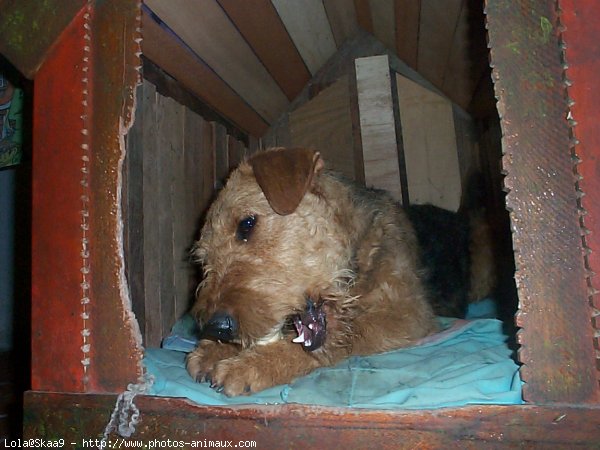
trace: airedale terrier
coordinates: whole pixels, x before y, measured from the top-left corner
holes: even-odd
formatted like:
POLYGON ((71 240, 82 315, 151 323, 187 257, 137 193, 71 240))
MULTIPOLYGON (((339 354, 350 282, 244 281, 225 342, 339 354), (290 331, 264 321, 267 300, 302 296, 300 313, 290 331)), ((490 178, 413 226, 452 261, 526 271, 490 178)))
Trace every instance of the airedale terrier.
POLYGON ((404 210, 384 192, 359 186, 325 170, 321 155, 313 150, 276 148, 257 153, 231 173, 228 181, 209 210, 194 252, 203 269, 204 277, 198 288, 192 313, 200 324, 202 336, 198 346, 187 358, 187 370, 196 381, 209 381, 212 387, 230 396, 247 394, 288 382, 321 366, 332 365, 351 355, 367 355, 407 346, 437 330, 435 315, 463 315, 469 296, 469 286, 477 286, 479 296, 490 287, 493 279, 471 281, 470 257, 486 260, 486 252, 470 241, 468 229, 459 215, 429 206, 414 207, 404 210))

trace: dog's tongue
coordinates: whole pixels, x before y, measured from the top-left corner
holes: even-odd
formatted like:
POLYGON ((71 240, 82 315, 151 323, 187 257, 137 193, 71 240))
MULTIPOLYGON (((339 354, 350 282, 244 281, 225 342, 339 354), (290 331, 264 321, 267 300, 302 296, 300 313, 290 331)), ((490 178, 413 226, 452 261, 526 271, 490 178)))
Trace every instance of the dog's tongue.
POLYGON ((322 302, 317 305, 308 297, 306 310, 293 318, 294 325, 299 336, 293 339, 293 343, 301 343, 306 351, 313 351, 319 348, 324 344, 326 335, 326 317, 322 302))

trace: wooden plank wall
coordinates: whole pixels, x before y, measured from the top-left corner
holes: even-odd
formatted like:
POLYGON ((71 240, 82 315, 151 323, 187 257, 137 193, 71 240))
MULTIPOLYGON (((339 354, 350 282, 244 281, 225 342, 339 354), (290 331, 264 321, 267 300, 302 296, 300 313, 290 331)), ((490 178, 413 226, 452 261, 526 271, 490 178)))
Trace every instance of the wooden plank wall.
POLYGON ((125 247, 126 269, 134 311, 139 322, 146 346, 159 346, 162 338, 168 334, 173 324, 188 308, 198 279, 195 266, 190 261, 189 250, 198 234, 202 216, 214 195, 215 189, 221 187, 230 170, 243 159, 247 151, 245 144, 227 134, 225 126, 215 122, 209 122, 188 108, 157 92, 153 84, 145 79, 138 89, 136 119, 127 137, 127 156, 124 170, 126 183, 125 226, 125 247))
POLYGON ((430 203, 437 206, 456 211, 460 205, 461 191, 461 179, 458 143, 455 126, 453 106, 449 100, 400 75, 396 75, 396 82, 401 120, 408 189, 411 203, 417 204, 430 203))
POLYGON ((313 148, 319 150, 329 168, 343 174, 350 179, 361 180, 356 168, 358 165, 352 156, 353 142, 349 78, 344 76, 330 86, 323 90, 311 100, 289 114, 289 126, 292 145, 296 146, 313 148))
MULTIPOLYGON (((311 77, 317 75, 336 53, 343 51, 344 43, 363 33, 368 33, 382 44, 390 54, 403 60, 463 109, 468 109, 482 77, 490 85, 484 23, 483 2, 464 0, 429 1, 415 0, 318 0, 302 1, 280 0, 223 0, 173 1, 145 0, 143 20, 144 40, 142 44, 144 54, 214 108, 227 116, 242 129, 259 137, 285 113, 311 77)), ((495 103, 487 105, 493 110, 495 103)))
POLYGON ((397 201, 402 201, 402 193, 395 119, 388 57, 384 55, 356 59, 356 81, 358 97, 365 178, 366 185, 389 191, 397 201))

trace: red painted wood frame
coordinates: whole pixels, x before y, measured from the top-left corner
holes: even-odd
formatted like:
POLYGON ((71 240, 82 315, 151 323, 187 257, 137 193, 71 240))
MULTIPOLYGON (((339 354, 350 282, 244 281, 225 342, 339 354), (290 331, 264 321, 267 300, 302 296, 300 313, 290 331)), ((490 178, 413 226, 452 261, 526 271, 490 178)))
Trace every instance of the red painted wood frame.
POLYGON ((588 280, 588 292, 592 308, 592 320, 595 331, 595 348, 600 371, 600 282, 598 278, 600 270, 600 127, 600 91, 598 87, 600 77, 600 2, 592 1, 559 0, 559 7, 562 11, 560 20, 563 27, 562 37, 565 47, 565 55, 567 90, 570 106, 570 122, 572 126, 572 144, 574 148, 574 156, 580 160, 577 169, 579 191, 584 195, 580 197, 579 206, 585 214, 581 216, 583 246, 588 280))
POLYGON ((136 321, 132 319, 123 271, 123 258, 121 246, 120 188, 123 138, 133 107, 133 89, 138 80, 139 54, 139 5, 135 2, 99 2, 93 6, 84 6, 60 35, 46 56, 35 77, 34 92, 33 209, 32 226, 33 251, 32 274, 32 390, 41 391, 78 392, 119 392, 140 375, 141 344, 138 338, 136 321))
MULTIPOLYGON (((541 403, 596 403, 600 401, 597 361, 594 345, 593 309, 590 303, 589 274, 585 266, 582 222, 598 215, 598 205, 585 204, 589 209, 586 216, 577 201, 581 194, 578 190, 586 181, 591 188, 600 181, 598 171, 594 175, 588 160, 577 166, 571 150, 572 140, 566 91, 565 70, 561 48, 561 30, 556 1, 522 0, 517 3, 489 0, 486 4, 488 35, 494 83, 503 134, 503 169, 506 174, 507 206, 510 211, 519 301, 516 323, 521 328, 517 336, 520 346, 521 376, 525 383, 523 391, 525 400, 541 403), (584 170, 589 177, 578 184, 576 170, 584 170)), ((572 28, 578 30, 563 37, 579 55, 592 56, 600 34, 600 29, 582 25, 573 19, 572 28)), ((584 106, 579 114, 598 118, 598 103, 590 104, 580 97, 583 91, 575 89, 570 92, 576 105, 584 106)), ((584 17, 592 17, 600 11, 600 3, 593 1, 578 1, 579 13, 584 17)), ((568 4, 564 1, 563 19, 570 20, 568 4)), ((600 149, 591 143, 590 154, 599 155, 600 149)), ((585 71, 597 81, 598 74, 585 71)), ((590 133, 598 136, 597 128, 590 133)), ((582 134, 581 142, 589 137, 582 134)))
MULTIPOLYGON (((33 389, 37 391, 82 392, 119 392, 140 375, 139 361, 141 348, 129 307, 123 275, 123 257, 120 245, 120 165, 122 161, 123 138, 133 110, 133 88, 137 84, 139 4, 134 1, 109 0, 85 6, 65 29, 46 55, 35 77, 33 239, 33 389)), ((597 270, 597 262, 600 204, 597 199, 600 176, 598 169, 599 132, 594 123, 600 115, 600 103, 592 86, 599 85, 597 44, 600 40, 600 27, 585 22, 600 17, 600 4, 594 0, 560 0, 563 39, 566 43, 572 115, 578 123, 571 131, 569 124, 565 88, 561 78, 563 70, 559 45, 558 14, 555 1, 522 1, 511 11, 502 10, 503 2, 488 0, 488 23, 500 113, 503 118, 505 156, 515 232, 521 239, 535 219, 542 221, 557 213, 571 246, 565 250, 572 266, 564 267, 563 279, 549 280, 538 257, 539 250, 552 259, 552 250, 539 234, 534 246, 516 240, 519 261, 519 295, 525 309, 538 305, 534 321, 522 317, 528 400, 535 403, 598 403, 598 378, 593 342, 598 323, 589 301, 598 302, 588 270, 597 270), (553 173, 559 180, 560 202, 567 210, 555 211, 552 201, 544 203, 539 216, 520 215, 517 206, 539 187, 528 178, 548 169, 547 151, 560 159, 553 173), (546 116, 528 116, 548 105, 554 129, 543 129, 557 140, 536 142, 527 138, 534 127, 549 123, 546 116), (519 84, 516 67, 551 76, 531 84, 519 84), (572 132, 578 140, 574 152, 583 160, 575 169, 582 179, 573 178, 573 166, 563 159, 571 156, 569 136, 572 132), (590 232, 582 243, 579 237, 581 226, 577 209, 577 187, 588 195, 578 204, 587 211, 581 222, 590 232), (533 46, 549 58, 522 63, 515 55, 529 54, 533 46), (559 351, 543 342, 544 333, 555 329, 563 334, 551 336, 562 344, 559 351), (522 42, 511 41, 505 23, 517 30, 522 42), (566 294, 559 284, 564 283, 575 288, 566 294), (580 252, 587 247, 593 252, 583 257, 580 252), (570 175, 573 191, 567 189, 570 175)), ((241 413, 224 411, 222 418, 238 417, 241 413)), ((416 413, 413 427, 422 425, 416 413)), ((597 421, 597 412, 588 417, 597 421)), ((29 394, 31 399, 44 394, 29 394)))

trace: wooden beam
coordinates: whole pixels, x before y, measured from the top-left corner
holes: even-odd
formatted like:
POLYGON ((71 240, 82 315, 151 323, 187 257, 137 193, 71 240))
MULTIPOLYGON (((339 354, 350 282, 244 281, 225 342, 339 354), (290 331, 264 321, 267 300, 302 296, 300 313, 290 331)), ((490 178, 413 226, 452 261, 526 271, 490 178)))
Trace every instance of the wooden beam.
POLYGON ((248 1, 226 0, 218 0, 221 6, 262 62, 286 95, 290 101, 296 97, 310 78, 310 74, 280 18, 270 0, 252 0, 248 1))
POLYGON ((160 190, 159 181, 161 168, 159 161, 160 148, 158 144, 158 130, 156 124, 157 95, 155 86, 148 81, 144 81, 141 87, 141 95, 136 112, 136 121, 131 129, 141 127, 142 141, 142 155, 143 161, 142 165, 144 193, 141 199, 142 206, 144 213, 143 224, 144 242, 143 246, 145 295, 143 299, 145 314, 145 324, 144 345, 148 347, 159 347, 163 336, 162 331, 162 318, 159 262, 160 258, 160 248, 158 244, 161 240, 158 217, 160 208, 158 200, 160 190))
POLYGON ((0 54, 4 55, 25 77, 32 79, 44 61, 48 52, 63 31, 76 16, 86 4, 86 0, 48 0, 43 2, 16 0, 0 0, 0 9, 0 54))
POLYGON ((86 391, 84 372, 81 331, 85 324, 81 316, 86 306, 81 301, 82 297, 90 298, 82 291, 82 265, 87 264, 81 255, 83 248, 82 209, 86 209, 81 199, 84 192, 82 172, 85 136, 82 132, 85 123, 80 118, 88 113, 88 108, 84 106, 83 81, 84 35, 85 37, 83 10, 63 31, 60 38, 37 73, 34 89, 35 104, 33 122, 33 148, 32 256, 32 388, 40 390, 76 392, 86 391), (60 114, 49 114, 49 111, 60 111, 60 114))
POLYGON ((450 210, 457 211, 460 204, 461 192, 461 180, 452 103, 446 98, 437 94, 402 76, 394 74, 397 88, 407 177, 408 193, 411 203, 420 204, 427 203, 450 210))
POLYGON ((394 0, 369 0, 369 2, 372 19, 374 35, 378 39, 391 51, 395 51, 397 42, 396 37, 395 4, 394 0))
POLYGON ((323 90, 311 100, 290 113, 289 123, 292 145, 317 149, 321 153, 329 168, 343 174, 350 179, 355 179, 355 160, 350 153, 353 148, 353 138, 350 105, 350 99, 349 76, 344 76, 330 86, 323 90))
POLYGON ((365 179, 365 184, 369 187, 374 187, 388 191, 397 201, 402 201, 402 196, 396 134, 390 76, 389 60, 387 55, 355 59, 356 79, 360 120, 365 179))
POLYGON ((439 89, 443 87, 443 81, 449 61, 456 28, 464 0, 446 0, 442 7, 440 3, 427 1, 421 3, 418 45, 418 71, 439 89))
POLYGON ((146 310, 145 304, 146 298, 144 271, 144 207, 143 203, 144 193, 144 158, 151 150, 150 145, 145 145, 143 132, 144 124, 149 119, 142 113, 144 102, 144 85, 139 85, 136 90, 137 107, 135 121, 126 137, 126 153, 123 172, 123 202, 125 267, 133 309, 139 324, 141 333, 145 338, 146 310))
POLYGON ((187 89, 193 93, 221 114, 229 119, 241 129, 257 137, 262 136, 268 127, 268 123, 207 65, 182 44, 174 35, 160 25, 144 10, 142 17, 143 36, 142 49, 144 55, 178 81, 187 89))
POLYGON ((238 139, 247 142, 249 138, 247 132, 243 131, 228 118, 218 112, 211 106, 199 98, 196 94, 189 90, 159 67, 147 58, 142 55, 142 70, 143 78, 149 81, 156 86, 156 90, 159 94, 173 98, 174 100, 198 114, 203 118, 210 121, 216 121, 222 123, 227 129, 228 134, 234 135, 238 139))
MULTIPOLYGON (((481 405, 420 411, 399 410, 393 411, 319 407, 312 405, 286 405, 217 407, 201 406, 184 399, 138 396, 134 400, 142 419, 135 426, 135 433, 128 439, 148 445, 153 439, 189 442, 184 448, 192 448, 191 441, 230 441, 233 447, 240 441, 255 441, 256 448, 281 448, 283 441, 286 447, 307 449, 342 448, 374 448, 387 449, 410 448, 461 448, 465 449, 538 447, 552 449, 588 449, 597 447, 600 422, 600 409, 596 407, 491 406, 481 405)), ((79 395, 27 392, 25 396, 25 411, 24 438, 49 439, 63 438, 67 443, 75 442, 83 448, 83 441, 89 443, 91 437, 101 436, 114 408, 116 396, 106 395, 79 395)), ((113 433, 110 441, 114 444, 119 439, 123 444, 123 439, 113 433)))
POLYGON ((510 212, 519 299, 517 318, 519 349, 524 398, 529 401, 543 403, 596 403, 600 400, 595 350, 593 344, 595 330, 592 325, 580 217, 577 207, 577 195, 573 156, 570 150, 571 130, 567 115, 563 63, 556 26, 558 17, 555 0, 524 0, 522 6, 528 13, 507 3, 488 1, 486 5, 491 62, 502 129, 504 184, 507 192, 506 201, 510 212), (507 23, 511 24, 511 33, 506 32, 507 23))
MULTIPOLYGON (((104 392, 117 390, 138 379, 143 371, 141 362, 142 354, 141 337, 135 316, 132 311, 124 273, 124 258, 122 244, 122 164, 125 151, 124 135, 133 121, 135 92, 140 76, 140 12, 138 3, 118 0, 107 0, 89 4, 93 6, 90 20, 91 48, 91 65, 89 73, 91 99, 87 100, 90 106, 89 175, 89 232, 87 236, 89 244, 90 278, 89 330, 91 347, 89 352, 90 364, 87 375, 89 382, 88 391, 104 392)), ((51 110, 53 105, 48 105, 44 110, 51 110)), ((61 68, 53 76, 61 73, 61 68)))
POLYGON ((579 205, 585 213, 581 218, 587 275, 588 292, 595 335, 596 362, 598 371, 596 375, 600 379, 600 291, 599 275, 600 271, 600 133, 596 119, 600 116, 600 92, 594 88, 600 81, 600 49, 597 43, 600 39, 600 3, 593 1, 560 0, 559 5, 561 12, 560 22, 567 28, 563 31, 562 38, 566 45, 565 58, 567 64, 566 77, 570 82, 567 91, 572 103, 570 110, 573 140, 573 152, 581 161, 576 170, 580 178, 577 185, 578 190, 586 195, 579 198, 579 205))
POLYGON ((369 33, 373 34, 374 29, 372 17, 369 0, 353 0, 358 24, 362 29, 369 33))
POLYGON ((322 1, 292 2, 284 0, 271 0, 299 52, 311 74, 315 74, 320 68, 337 50, 334 38, 322 1))
POLYGON ((395 0, 394 5, 395 9, 396 31, 396 49, 398 57, 412 68, 417 70, 418 64, 418 55, 420 26, 421 0, 395 0))
POLYGON ((327 16, 329 22, 338 48, 343 44, 343 42, 350 38, 356 33, 358 26, 356 12, 353 3, 346 0, 324 0, 323 2, 327 16))
POLYGON ((269 123, 277 119, 289 103, 288 99, 220 6, 216 0, 203 0, 192 2, 184 0, 173 0, 169 2, 158 0, 148 0, 144 3, 200 58, 262 117, 269 123))

